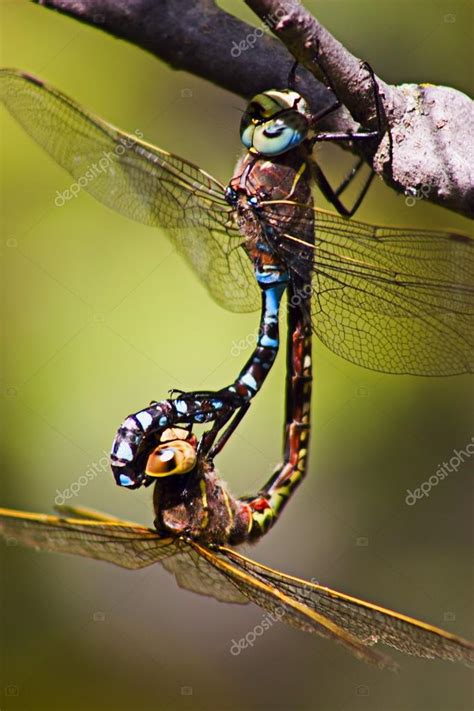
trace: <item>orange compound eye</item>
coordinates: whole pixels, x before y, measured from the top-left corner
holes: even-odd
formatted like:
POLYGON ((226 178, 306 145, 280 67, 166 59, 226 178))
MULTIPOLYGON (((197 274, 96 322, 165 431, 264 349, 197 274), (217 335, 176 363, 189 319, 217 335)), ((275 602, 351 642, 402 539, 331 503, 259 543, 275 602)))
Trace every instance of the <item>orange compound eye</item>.
POLYGON ((190 442, 180 439, 172 441, 169 441, 156 447, 154 451, 149 455, 146 466, 145 472, 148 476, 155 477, 163 477, 178 474, 183 474, 192 470, 196 463, 197 459, 196 450, 190 442))

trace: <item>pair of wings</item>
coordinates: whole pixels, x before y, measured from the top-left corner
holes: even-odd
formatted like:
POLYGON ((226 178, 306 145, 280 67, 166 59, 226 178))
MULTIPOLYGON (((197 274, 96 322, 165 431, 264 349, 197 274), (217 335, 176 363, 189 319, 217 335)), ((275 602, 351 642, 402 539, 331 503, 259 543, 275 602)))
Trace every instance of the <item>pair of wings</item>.
MULTIPOLYGON (((447 375, 474 371, 474 240, 457 233, 376 227, 315 209, 313 218, 315 234, 312 283, 312 319, 315 333, 333 352, 356 364, 384 372, 430 375, 447 375)), ((225 186, 195 165, 142 141, 138 136, 121 131, 81 108, 77 103, 35 78, 13 69, 0 70, 0 99, 25 130, 75 179, 69 190, 86 190, 101 202, 128 217, 145 224, 163 228, 217 302, 231 311, 251 311, 260 308, 260 296, 250 260, 242 247, 245 237, 237 228, 233 211, 224 198, 225 186)), ((268 217, 277 222, 276 205, 264 207, 268 217)), ((283 233, 279 239, 298 240, 298 225, 291 234, 283 233)))
POLYGON ((61 517, 0 509, 0 531, 9 543, 21 543, 36 549, 75 554, 110 562, 128 569, 138 569, 158 562, 174 575, 180 587, 227 602, 244 603, 251 601, 271 613, 273 617, 304 631, 313 632, 340 643, 357 657, 372 664, 393 670, 398 667, 391 658, 374 650, 372 646, 379 642, 411 655, 474 664, 474 644, 433 626, 314 583, 290 576, 262 565, 226 547, 218 546, 212 549, 195 541, 162 537, 152 529, 89 509, 58 506, 61 517))

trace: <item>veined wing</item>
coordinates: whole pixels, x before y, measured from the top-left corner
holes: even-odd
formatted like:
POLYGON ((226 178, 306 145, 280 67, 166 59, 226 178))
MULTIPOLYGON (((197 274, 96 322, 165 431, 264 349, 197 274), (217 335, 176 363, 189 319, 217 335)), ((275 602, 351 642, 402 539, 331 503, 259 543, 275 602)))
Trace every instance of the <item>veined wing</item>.
MULTIPOLYGON (((313 299, 312 316, 315 333, 328 348, 347 360, 376 371, 421 375, 450 375, 474 371, 474 240, 465 235, 452 232, 376 227, 316 209, 312 283, 313 299)), ((291 259, 292 244, 295 240, 301 245, 296 234, 287 234, 286 252, 290 253, 291 269, 299 270, 297 262, 291 259)))
POLYGON ((107 561, 128 569, 139 569, 159 562, 175 576, 179 586, 200 594, 213 597, 220 601, 242 603, 249 602, 225 577, 220 574, 181 539, 161 537, 155 530, 131 522, 127 522, 91 509, 65 506, 58 509, 74 518, 31 513, 0 508, 0 532, 7 541, 18 543, 40 550, 80 555, 92 559, 107 561))
POLYGON ((201 169, 182 159, 146 143, 136 135, 125 133, 84 110, 78 104, 55 89, 35 78, 16 70, 6 69, 0 71, 0 97, 10 113, 23 127, 74 179, 79 189, 84 189, 101 202, 128 217, 145 224, 164 228, 178 250, 198 275, 214 299, 226 308, 235 311, 250 311, 260 308, 260 296, 250 261, 240 245, 244 239, 234 224, 231 210, 224 198, 224 186, 201 169))
POLYGON ((223 575, 227 577, 246 598, 269 612, 273 620, 284 622, 303 631, 316 633, 325 638, 329 638, 343 645, 356 657, 368 663, 392 670, 397 670, 398 666, 389 656, 380 653, 367 646, 367 641, 360 639, 324 614, 313 608, 279 585, 277 580, 265 580, 260 573, 260 566, 245 558, 231 550, 221 547, 214 551, 191 540, 190 544, 194 549, 223 575))
POLYGON ((430 659, 439 659, 460 662, 468 666, 474 666, 474 645, 468 641, 436 627, 407 616, 339 592, 312 582, 286 575, 248 559, 232 550, 220 549, 222 554, 242 571, 254 577, 337 625, 365 645, 373 645, 379 642, 392 647, 407 654, 430 659))
MULTIPOLYGON (((183 543, 179 554, 161 561, 164 568, 175 576, 178 584, 181 588, 203 595, 213 597, 222 602, 242 604, 248 604, 249 600, 224 576, 213 566, 209 562, 207 558, 201 555, 200 551, 195 550, 188 543, 183 543)), ((205 548, 211 554, 210 549, 205 548)))
POLYGON ((0 531, 6 539, 40 550, 69 553, 110 562, 128 569, 139 569, 161 560, 177 552, 175 539, 169 538, 160 538, 156 531, 133 523, 120 521, 94 512, 94 520, 84 518, 85 513, 82 509, 79 518, 72 518, 24 512, 0 508, 0 531))
MULTIPOLYGON (((190 547, 183 542, 176 542, 181 552, 175 553, 166 558, 161 558, 160 562, 166 570, 174 575, 180 587, 204 595, 213 597, 223 602, 247 604, 248 600, 236 590, 235 586, 231 584, 190 547)), ((118 518, 87 507, 74 507, 67 505, 56 505, 55 509, 62 514, 76 518, 108 522, 125 523, 134 527, 143 528, 137 524, 125 522, 118 518)), ((157 532, 150 529, 154 535, 158 536, 157 532)))

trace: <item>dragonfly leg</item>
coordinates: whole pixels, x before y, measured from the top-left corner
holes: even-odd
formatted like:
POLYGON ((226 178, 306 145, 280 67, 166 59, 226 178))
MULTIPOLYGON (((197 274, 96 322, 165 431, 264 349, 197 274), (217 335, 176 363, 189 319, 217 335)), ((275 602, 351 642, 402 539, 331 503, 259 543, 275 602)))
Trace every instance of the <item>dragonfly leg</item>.
MULTIPOLYGON (((373 70, 367 62, 363 64, 370 76, 373 86, 377 123, 377 130, 364 132, 319 132, 309 142, 311 150, 316 142, 323 142, 357 141, 381 139, 387 128, 390 145, 390 157, 392 153, 392 140, 380 94, 373 70)), ((352 206, 348 208, 344 206, 339 197, 352 181, 359 171, 364 161, 361 157, 346 177, 336 189, 332 188, 322 170, 313 160, 312 164, 313 176, 325 198, 330 202, 341 215, 349 218, 354 215, 365 196, 371 184, 375 174, 371 171, 352 206)), ((329 86, 334 90, 330 81, 329 86)))
MULTIPOLYGON (((341 107, 341 102, 337 98, 333 103, 314 114, 310 118, 311 125, 314 125, 325 117, 341 107)), ((292 65, 288 77, 287 84, 290 89, 298 93, 298 89, 296 79, 296 75, 297 69, 300 63, 297 59, 292 65)), ((329 87, 328 89, 328 93, 336 94, 329 87)))
POLYGON ((332 104, 318 112, 312 115, 311 120, 312 124, 315 124, 341 107, 343 105, 337 98, 332 104))
MULTIPOLYGON (((321 120, 342 106, 341 100, 336 99, 333 103, 314 114, 310 118, 311 125, 313 126, 321 120)), ((298 92, 298 89, 296 79, 296 74, 299 63, 297 59, 292 65, 288 76, 287 85, 292 90, 298 92)), ((335 91, 329 87, 327 87, 329 92, 332 92, 335 96, 335 91)))
POLYGON ((247 402, 237 411, 234 417, 226 429, 222 434, 219 439, 212 447, 209 452, 208 459, 213 460, 218 455, 225 445, 230 437, 242 420, 250 406, 250 402, 247 402))
POLYGON ((351 208, 347 209, 339 199, 339 195, 345 190, 352 179, 357 173, 359 169, 356 164, 351 172, 335 191, 329 183, 321 168, 313 160, 311 167, 314 178, 319 188, 324 196, 335 208, 342 216, 349 218, 353 216, 357 210, 365 196, 375 176, 374 170, 371 170, 357 198, 351 208))
MULTIPOLYGON (((379 89, 372 66, 365 61, 360 65, 368 72, 372 84, 376 114, 377 128, 375 132, 371 132, 356 134, 347 133, 319 134, 327 138, 321 138, 316 137, 316 140, 351 140, 355 136, 359 138, 377 137, 381 138, 385 129, 388 129, 388 124, 383 104, 381 100, 379 89)), ((326 85, 332 91, 340 105, 342 105, 337 92, 329 76, 324 67, 320 55, 317 62, 322 73, 326 85)), ((322 116, 317 116, 313 118, 313 125, 315 120, 321 120, 322 116)))
POLYGON ((334 192, 338 198, 346 189, 359 172, 364 164, 364 160, 361 156, 356 162, 347 175, 340 184, 338 188, 334 192))

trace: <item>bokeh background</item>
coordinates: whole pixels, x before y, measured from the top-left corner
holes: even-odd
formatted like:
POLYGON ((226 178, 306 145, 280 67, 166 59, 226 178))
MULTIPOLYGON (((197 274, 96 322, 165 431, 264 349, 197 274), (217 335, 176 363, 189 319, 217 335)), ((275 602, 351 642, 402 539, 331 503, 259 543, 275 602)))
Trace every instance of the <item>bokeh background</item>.
MULTIPOLYGON (((60 209, 54 206, 55 195, 69 186, 70 178, 2 111, 3 276, 2 505, 48 513, 56 496, 94 466, 98 473, 71 501, 151 524, 150 494, 118 490, 103 460, 123 416, 176 389, 217 388, 231 381, 251 351, 248 345, 237 356, 235 346, 255 334, 256 316, 231 314, 218 308, 159 231, 137 225, 105 208, 83 193, 60 209)), ((324 711, 460 711, 472 707, 470 675, 463 667, 396 656, 403 669, 396 675, 369 668, 332 643, 276 624, 238 657, 230 653, 231 645, 260 623, 265 613, 257 607, 224 605, 179 589, 170 575, 157 566, 131 573, 104 563, 2 546, 4 593, 2 607, 3 651, 2 708, 18 711, 171 710, 320 709, 324 711)), ((439 379, 385 376, 348 364, 315 343, 314 432, 309 476, 273 531, 249 553, 259 561, 419 617, 463 635, 472 637, 471 493, 469 460, 414 506, 406 506, 405 495, 435 473, 438 465, 471 441, 473 434, 472 381, 467 377, 439 379)), ((34 72, 108 120, 194 162, 226 182, 240 151, 237 129, 243 101, 186 73, 174 72, 148 54, 72 20, 26 2, 2 2, 2 64, 34 72)), ((472 93, 473 14, 471 2, 361 0, 307 2, 331 31, 389 82, 423 81, 450 85, 472 93)), ((217 463, 235 493, 255 492, 279 460, 282 423, 284 360, 281 355, 267 384, 217 463)), ((419 201, 412 207, 377 181, 358 213, 359 219, 381 223, 470 230, 469 221, 419 201)), ((332 177, 343 174, 348 159, 337 148, 321 151, 321 162, 332 177)), ((251 14, 235 0, 220 5, 257 25, 251 14)))

